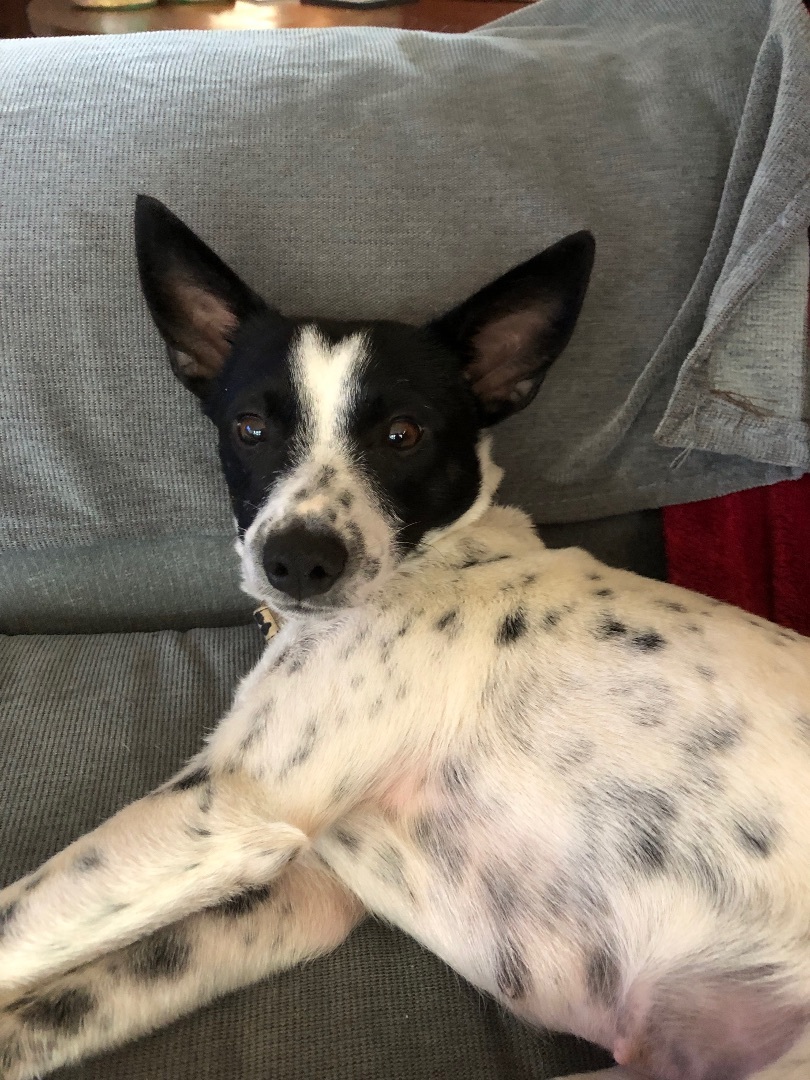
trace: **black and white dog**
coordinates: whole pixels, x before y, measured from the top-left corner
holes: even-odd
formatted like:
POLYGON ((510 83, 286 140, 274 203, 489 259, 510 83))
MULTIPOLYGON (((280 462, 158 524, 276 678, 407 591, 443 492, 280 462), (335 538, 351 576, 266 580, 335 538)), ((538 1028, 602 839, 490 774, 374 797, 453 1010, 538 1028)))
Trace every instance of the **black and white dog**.
POLYGON ((576 1033, 613 1051, 612 1080, 807 1080, 810 1075, 810 646, 807 640, 697 595, 603 566, 581 550, 547 551, 523 513, 491 503, 500 472, 490 459, 488 426, 529 403, 573 330, 588 282, 594 243, 587 232, 567 237, 428 326, 326 323, 286 318, 259 298, 161 203, 143 197, 136 212, 137 247, 145 295, 180 379, 197 395, 215 427, 237 523, 245 589, 280 617, 281 626, 200 755, 171 782, 121 812, 0 895, 0 1072, 5 1080, 24 1080, 150 1029, 224 992, 337 946, 367 910, 411 933, 468 979, 531 1022, 576 1033))

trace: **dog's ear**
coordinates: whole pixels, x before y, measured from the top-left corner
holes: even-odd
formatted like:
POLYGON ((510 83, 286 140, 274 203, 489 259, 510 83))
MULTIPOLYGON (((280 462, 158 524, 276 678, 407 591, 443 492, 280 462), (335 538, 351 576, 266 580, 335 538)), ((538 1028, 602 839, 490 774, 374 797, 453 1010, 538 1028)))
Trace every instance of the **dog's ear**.
POLYGON ((568 236, 528 261, 516 267, 431 324, 430 328, 443 343, 462 357, 466 375, 477 399, 482 425, 491 424, 523 408, 534 398, 550 365, 568 343, 582 306, 593 263, 595 245, 591 233, 583 231, 568 236))
POLYGON ((159 200, 139 194, 135 208, 135 242, 141 285, 152 316, 167 345, 172 367, 179 380, 201 398, 206 399, 212 381, 221 371, 231 347, 233 336, 240 322, 253 312, 267 310, 267 306, 229 267, 159 200))

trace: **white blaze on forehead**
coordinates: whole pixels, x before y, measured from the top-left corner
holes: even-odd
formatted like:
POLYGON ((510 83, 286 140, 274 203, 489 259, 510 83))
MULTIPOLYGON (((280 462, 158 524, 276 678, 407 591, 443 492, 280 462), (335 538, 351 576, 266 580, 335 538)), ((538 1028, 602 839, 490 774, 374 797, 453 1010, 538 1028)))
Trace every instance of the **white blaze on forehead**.
POLYGON ((316 328, 309 326, 302 330, 295 348, 292 366, 293 376, 300 398, 304 420, 304 440, 310 448, 340 441, 345 432, 348 413, 356 396, 360 377, 367 358, 363 334, 354 334, 331 346, 319 333, 316 328))

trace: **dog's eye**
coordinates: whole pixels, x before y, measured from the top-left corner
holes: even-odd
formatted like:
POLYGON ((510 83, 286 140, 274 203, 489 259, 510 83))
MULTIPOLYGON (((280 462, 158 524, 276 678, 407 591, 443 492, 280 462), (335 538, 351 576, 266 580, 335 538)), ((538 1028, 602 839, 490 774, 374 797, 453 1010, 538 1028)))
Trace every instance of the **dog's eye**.
POLYGON ((423 429, 413 420, 406 417, 398 417, 391 422, 387 436, 387 443, 393 448, 399 450, 407 450, 416 445, 422 437, 423 429))
POLYGON ((236 425, 236 432, 239 439, 247 445, 254 445, 261 441, 266 437, 267 425, 265 419, 256 414, 246 414, 238 418, 236 425))

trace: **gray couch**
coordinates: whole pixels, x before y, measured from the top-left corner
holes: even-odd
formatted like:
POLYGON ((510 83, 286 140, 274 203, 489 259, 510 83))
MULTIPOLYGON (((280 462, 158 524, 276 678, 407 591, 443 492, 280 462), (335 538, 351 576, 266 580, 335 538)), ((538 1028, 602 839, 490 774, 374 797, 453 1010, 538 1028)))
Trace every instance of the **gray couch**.
MULTIPOLYGON (((802 89, 800 4, 784 0, 615 0, 547 0, 480 32, 457 38, 390 31, 186 34, 0 43, 0 635, 0 882, 11 881, 175 770, 225 708, 235 682, 256 658, 262 643, 237 584, 230 519, 209 430, 170 374, 137 290, 130 232, 133 195, 141 190, 161 197, 275 303, 295 313, 426 318, 566 232, 589 226, 599 239, 594 283, 574 341, 533 406, 501 432, 496 453, 507 469, 504 494, 532 511, 552 544, 579 542, 616 564, 664 574, 658 507, 799 475, 806 446, 804 423, 784 386, 799 372, 806 265, 798 255, 805 204, 798 172, 782 162, 780 191, 766 184, 773 148, 789 159, 797 139, 783 112, 802 89), (769 420, 734 403, 761 390, 755 372, 732 360, 766 350, 780 376, 769 420), (779 334, 769 333, 770 312, 778 308, 779 334), (718 378, 730 393, 711 398, 718 378)), ((65 1077, 135 1080, 359 1078, 537 1080, 598 1065, 605 1057, 575 1040, 528 1031, 394 929, 368 922, 336 954, 229 997, 141 1042, 64 1072, 65 1077)))

